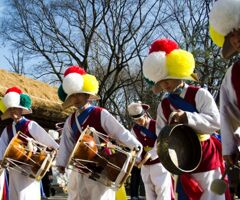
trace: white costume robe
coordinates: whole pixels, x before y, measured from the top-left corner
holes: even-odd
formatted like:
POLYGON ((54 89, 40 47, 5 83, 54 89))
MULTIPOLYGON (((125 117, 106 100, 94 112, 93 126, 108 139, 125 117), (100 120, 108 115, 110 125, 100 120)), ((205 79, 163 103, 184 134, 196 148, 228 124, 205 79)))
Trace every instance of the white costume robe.
MULTIPOLYGON (((25 176, 18 172, 10 168, 9 173, 9 199, 12 200, 40 200, 41 196, 40 195, 40 182, 26 176, 25 176)), ((58 148, 58 145, 47 132, 34 121, 31 121, 28 125, 28 130, 32 137, 37 141, 49 147, 56 149, 58 148)), ((0 160, 2 160, 5 151, 8 145, 9 141, 8 133, 7 132, 7 128, 5 128, 2 133, 0 140, 0 160)), ((15 122, 13 122, 12 125, 13 131, 13 135, 17 134, 16 133, 15 122)))
MULTIPOLYGON (((145 189, 146 196, 146 200, 171 200, 171 189, 172 191, 171 183, 172 185, 171 175, 160 162, 155 164, 147 165, 143 165, 141 168, 141 174, 145 189)), ((154 160, 158 158, 158 156, 155 148, 154 148, 148 152, 151 156, 151 160, 154 160)), ((133 129, 132 128, 131 132, 137 139, 137 137, 133 129)), ((147 123, 146 128, 149 129, 150 121, 150 119, 147 123)))
MULTIPOLYGON (((69 181, 68 188, 68 200, 115 200, 115 192, 111 188, 107 187, 100 183, 90 179, 85 175, 72 171, 69 181)), ((136 147, 142 148, 142 146, 135 137, 118 122, 107 110, 103 109, 100 116, 101 118, 101 126, 110 137, 114 138, 127 146, 132 149, 136 147)), ((72 136, 72 131, 70 121, 70 116, 65 122, 62 134, 59 151, 56 160, 56 165, 59 166, 67 167, 68 161, 71 153, 76 143, 72 136)))
POLYGON ((233 66, 231 67, 230 67, 226 73, 221 86, 220 95, 220 103, 221 125, 222 145, 223 151, 223 155, 230 155, 235 152, 240 143, 235 139, 233 134, 240 125, 240 111, 237 105, 237 99, 235 91, 232 84, 232 70, 233 66))
MULTIPOLYGON (((195 98, 196 108, 199 112, 186 112, 188 123, 187 125, 191 127, 198 132, 202 133, 211 135, 215 131, 220 129, 220 115, 216 104, 211 94, 207 90, 200 88, 197 92, 195 98)), ((220 168, 218 168, 210 171, 191 174, 194 178, 201 186, 204 191, 201 197, 201 200, 225 200, 225 194, 221 195, 217 195, 211 192, 210 188, 211 184, 214 179, 221 178, 221 173, 220 168)), ((156 133, 159 134, 161 130, 164 126, 168 124, 168 123, 164 116, 161 103, 160 103, 158 107, 157 114, 157 125, 156 133)), ((188 86, 185 82, 183 90, 180 95, 183 99, 185 95, 188 87, 188 86)), ((171 110, 176 110, 171 105, 171 110)))

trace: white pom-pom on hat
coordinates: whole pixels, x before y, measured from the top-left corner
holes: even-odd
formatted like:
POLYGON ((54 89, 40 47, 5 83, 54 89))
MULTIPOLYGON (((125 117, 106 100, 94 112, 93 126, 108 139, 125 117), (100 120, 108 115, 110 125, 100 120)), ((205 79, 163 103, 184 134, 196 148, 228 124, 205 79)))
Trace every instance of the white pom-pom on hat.
POLYGON ((3 98, 3 101, 6 107, 7 108, 14 107, 18 107, 20 104, 20 94, 16 92, 10 92, 6 94, 5 94, 3 98))
POLYGON ((158 51, 160 52, 153 52, 147 56, 143 63, 143 73, 146 78, 150 80, 155 82, 155 83, 167 76, 166 61, 166 53, 162 51, 158 51))
POLYGON ((68 74, 65 78, 64 76, 62 87, 63 85, 63 89, 65 93, 69 96, 72 94, 78 93, 82 91, 83 84, 83 80, 82 75, 81 75, 77 73, 72 73, 68 74))
POLYGON ((209 21, 214 30, 221 34, 225 36, 229 33, 234 29, 236 29, 240 28, 240 0, 219 0, 215 2, 211 11, 209 14, 209 21))

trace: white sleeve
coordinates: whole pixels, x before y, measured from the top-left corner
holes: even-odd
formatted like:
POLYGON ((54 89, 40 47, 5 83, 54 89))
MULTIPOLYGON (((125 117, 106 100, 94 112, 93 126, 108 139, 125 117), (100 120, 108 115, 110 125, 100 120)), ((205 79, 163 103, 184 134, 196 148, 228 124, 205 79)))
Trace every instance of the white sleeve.
POLYGON ((197 112, 186 112, 188 120, 188 125, 201 133, 207 134, 211 134, 215 131, 220 129, 220 116, 219 111, 215 102, 211 94, 206 90, 202 88, 200 88, 197 93, 195 99, 197 112))
POLYGON ((105 109, 104 108, 101 112, 101 124, 103 128, 109 136, 117 140, 124 144, 131 149, 136 148, 141 148, 142 151, 142 144, 138 141, 134 135, 133 135, 122 125, 105 109))
POLYGON ((58 149, 59 146, 55 140, 42 128, 39 124, 34 121, 30 121, 30 124, 29 122, 28 128, 29 132, 34 139, 43 144, 49 147, 56 149, 58 149))
POLYGON ((7 132, 7 128, 5 128, 2 133, 1 137, 0 138, 0 160, 2 160, 7 147, 8 147, 9 141, 9 137, 7 132))
POLYGON ((223 80, 220 91, 220 104, 221 124, 221 133, 222 141, 223 155, 231 155, 236 150, 237 146, 234 139, 233 134, 236 129, 240 126, 239 116, 239 112, 238 108, 234 105, 234 100, 235 96, 233 95, 235 92, 232 86, 231 79, 231 67, 227 72, 223 80))
POLYGON ((74 148, 76 143, 73 138, 72 135, 73 134, 72 130, 70 126, 70 116, 66 121, 63 128, 61 138, 59 149, 58 154, 57 152, 56 162, 56 166, 60 166, 67 167, 68 162, 72 152, 74 148))
POLYGON ((136 139, 137 137, 132 127, 131 132, 131 133, 136 139))

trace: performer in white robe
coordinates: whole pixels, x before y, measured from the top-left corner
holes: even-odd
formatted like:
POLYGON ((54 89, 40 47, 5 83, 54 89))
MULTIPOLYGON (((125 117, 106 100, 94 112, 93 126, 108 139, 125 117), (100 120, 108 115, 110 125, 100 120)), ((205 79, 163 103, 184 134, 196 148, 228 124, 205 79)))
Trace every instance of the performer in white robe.
MULTIPOLYGON (((226 161, 232 164, 235 162, 236 155, 239 150, 240 144, 240 76, 240 59, 228 69, 221 85, 220 96, 220 107, 221 129, 223 151, 223 155, 226 161)), ((230 59, 235 55, 240 52, 240 0, 219 0, 214 3, 209 15, 210 31, 210 35, 214 43, 220 47, 222 47, 222 56, 226 59, 230 59)))
POLYGON ((155 148, 153 148, 157 138, 156 131, 156 121, 148 116, 147 111, 149 105, 138 102, 133 102, 128 105, 128 112, 131 118, 133 119, 135 123, 131 131, 132 134, 140 141, 143 146, 143 151, 141 156, 142 160, 141 163, 143 164, 138 167, 141 167, 141 174, 145 189, 146 197, 147 200, 167 200, 174 199, 174 195, 172 181, 170 172, 167 171, 160 161, 155 148))
MULTIPOLYGON (((98 98, 97 94, 98 90, 98 82, 94 76, 85 73, 83 69, 77 66, 72 66, 67 69, 64 75, 63 84, 59 89, 59 97, 63 102, 63 108, 74 106, 78 108, 76 112, 69 116, 64 125, 59 151, 57 155, 56 164, 59 168, 60 171, 64 172, 64 168, 66 168, 71 153, 80 135, 81 130, 73 131, 73 123, 78 123, 75 119, 89 109, 92 109, 90 113, 84 118, 83 122, 79 122, 82 130, 83 130, 88 126, 93 127, 98 131, 111 137, 114 138, 132 149, 138 149, 140 155, 142 148, 142 146, 133 135, 120 124, 106 109, 96 106, 91 105, 89 101, 98 98)), ((110 188, 98 182, 88 178, 88 176, 79 173, 73 170, 70 175, 68 187, 68 200, 115 200, 115 192, 110 188)))
POLYGON ((212 95, 205 89, 194 86, 187 85, 184 80, 188 80, 197 81, 197 76, 193 73, 195 66, 194 56, 189 52, 180 49, 174 41, 166 39, 160 39, 152 43, 149 56, 144 60, 143 71, 146 78, 155 82, 154 91, 157 92, 163 90, 169 93, 160 103, 158 107, 156 125, 157 126, 156 133, 160 134, 161 129, 168 124, 185 124, 193 128, 196 132, 201 143, 202 151, 202 160, 196 170, 183 178, 184 174, 180 176, 184 191, 189 199, 212 200, 212 199, 219 200, 230 199, 229 190, 223 195, 217 195, 210 190, 210 187, 213 180, 221 178, 224 169, 224 165, 221 150, 221 144, 215 137, 211 136, 212 133, 220 128, 220 117, 218 109, 212 95), (192 191, 193 185, 190 188, 188 183, 193 180, 197 186, 192 191))
MULTIPOLYGON (((45 145, 56 150, 59 146, 43 128, 34 121, 29 120, 22 116, 22 115, 31 113, 31 100, 29 96, 25 94, 17 87, 13 87, 8 89, 4 97, 3 96, 3 101, 7 109, 1 117, 4 119, 12 118, 13 122, 6 127, 3 131, 0 140, 0 160, 2 160, 6 149, 9 143, 19 130, 28 136, 45 145)), ((10 168, 9 173, 9 199, 14 200, 40 200, 40 182, 26 176, 10 168)))

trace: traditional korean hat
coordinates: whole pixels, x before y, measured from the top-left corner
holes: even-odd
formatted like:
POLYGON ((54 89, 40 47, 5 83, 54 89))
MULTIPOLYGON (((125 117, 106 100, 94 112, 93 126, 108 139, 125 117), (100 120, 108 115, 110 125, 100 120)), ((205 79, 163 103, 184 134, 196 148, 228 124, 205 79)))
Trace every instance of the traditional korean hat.
POLYGON ((209 25, 210 36, 213 41, 217 46, 222 47, 222 53, 223 57, 227 59, 234 55, 236 51, 232 46, 229 39, 230 37, 230 33, 234 30, 239 30, 240 28, 240 0, 219 0, 214 2, 213 6, 209 14, 209 21, 210 27, 209 25))
POLYGON ((18 87, 10 87, 6 92, 2 100, 5 106, 5 110, 2 115, 1 118, 3 120, 10 118, 9 108, 21 108, 23 111, 23 115, 32 113, 31 107, 32 103, 31 99, 28 95, 23 93, 18 87))
POLYGON ((58 90, 58 95, 60 99, 64 102, 62 105, 64 109, 69 108, 67 107, 73 106, 75 101, 74 94, 83 93, 89 94, 90 98, 88 99, 95 100, 99 99, 101 98, 97 95, 99 87, 99 84, 95 76, 86 73, 84 69, 78 66, 71 66, 65 71, 62 86, 61 84, 58 90))
POLYGON ((139 100, 139 102, 132 102, 132 103, 128 105, 128 112, 131 117, 132 118, 136 120, 137 119, 141 118, 146 112, 150 107, 150 106, 146 104, 142 104, 139 100))
POLYGON ((194 74, 195 62, 193 55, 189 52, 178 48, 178 44, 174 41, 167 39, 160 39, 153 42, 150 47, 149 54, 145 60, 143 64, 143 73, 145 77, 149 80, 155 82, 155 88, 157 83, 163 80, 170 79, 174 79, 191 80, 196 81, 198 80, 196 74, 194 74))

